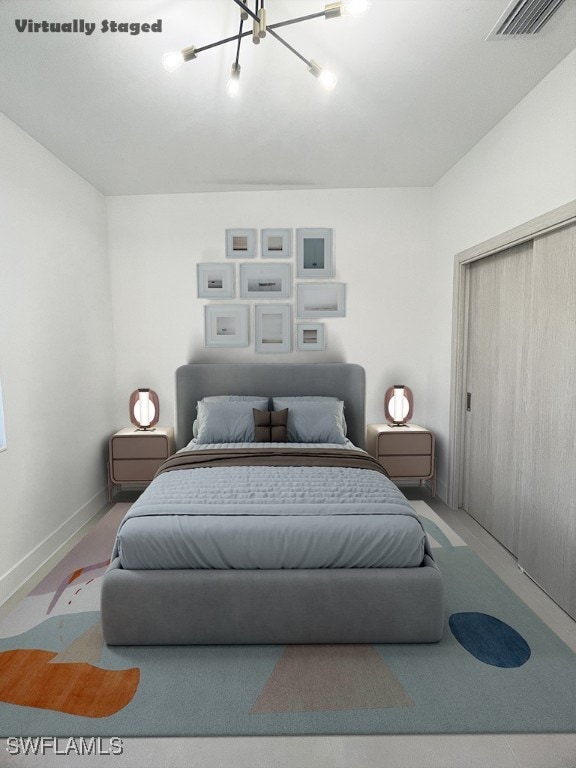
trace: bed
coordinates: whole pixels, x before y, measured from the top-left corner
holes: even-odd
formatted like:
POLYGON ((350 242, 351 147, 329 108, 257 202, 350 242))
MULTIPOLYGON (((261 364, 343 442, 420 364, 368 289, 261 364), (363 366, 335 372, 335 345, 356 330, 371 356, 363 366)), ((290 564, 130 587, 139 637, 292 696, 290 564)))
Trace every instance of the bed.
POLYGON ((103 579, 101 603, 104 639, 110 645, 375 643, 431 643, 440 640, 444 624, 442 579, 422 528, 407 500, 365 450, 365 372, 361 366, 341 363, 285 364, 197 364, 182 365, 176 372, 176 451, 130 510, 119 529, 111 563, 103 579), (232 414, 242 414, 233 423, 240 436, 222 442, 220 420, 232 414), (249 441, 246 436, 248 413, 256 431, 249 441))

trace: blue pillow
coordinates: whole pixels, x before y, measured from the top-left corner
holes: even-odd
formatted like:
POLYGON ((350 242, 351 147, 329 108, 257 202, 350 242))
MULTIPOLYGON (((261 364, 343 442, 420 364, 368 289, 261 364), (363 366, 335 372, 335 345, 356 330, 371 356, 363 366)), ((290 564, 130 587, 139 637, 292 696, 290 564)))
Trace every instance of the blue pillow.
POLYGON ((335 398, 309 396, 311 397, 281 398, 273 398, 273 406, 275 411, 289 408, 287 426, 288 438, 289 442, 314 443, 323 443, 346 444, 346 431, 344 415, 344 402, 335 398))
POLYGON ((237 402, 211 402, 199 401, 198 406, 198 430, 197 439, 199 443, 222 443, 253 442, 255 438, 255 430, 253 412, 254 408, 264 411, 268 409, 268 399, 266 398, 260 401, 237 402))
MULTIPOLYGON (((248 402, 252 403, 254 408, 261 410, 268 410, 269 398, 261 396, 243 395, 216 395, 204 397, 198 404, 199 407, 201 403, 228 403, 233 402, 237 403, 248 402)), ((193 421, 193 437, 197 439, 201 425, 200 420, 200 408, 197 408, 198 418, 193 421)), ((220 442, 233 442, 231 441, 217 441, 220 442)))

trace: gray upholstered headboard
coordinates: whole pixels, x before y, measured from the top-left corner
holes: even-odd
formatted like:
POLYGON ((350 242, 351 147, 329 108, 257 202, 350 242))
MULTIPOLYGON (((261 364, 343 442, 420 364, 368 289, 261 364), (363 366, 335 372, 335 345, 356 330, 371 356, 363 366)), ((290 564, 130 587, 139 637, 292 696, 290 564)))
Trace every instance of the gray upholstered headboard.
POLYGON ((309 395, 337 396, 344 401, 349 440, 359 447, 365 447, 365 370, 357 364, 335 363, 285 364, 222 364, 200 363, 181 366, 176 370, 176 449, 184 447, 192 438, 192 429, 196 413, 197 402, 205 396, 230 394, 259 395, 271 397, 309 395))

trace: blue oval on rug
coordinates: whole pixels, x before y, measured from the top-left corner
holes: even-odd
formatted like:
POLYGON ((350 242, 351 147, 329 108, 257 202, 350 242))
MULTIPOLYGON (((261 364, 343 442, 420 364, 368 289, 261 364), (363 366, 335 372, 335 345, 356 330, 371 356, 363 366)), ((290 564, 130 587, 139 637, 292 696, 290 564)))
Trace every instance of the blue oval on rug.
POLYGON ((472 655, 481 662, 494 666, 504 668, 514 668, 522 666, 530 658, 531 652, 529 645, 519 633, 510 626, 497 618, 483 613, 473 612, 464 612, 450 615, 449 626, 456 640, 472 655))

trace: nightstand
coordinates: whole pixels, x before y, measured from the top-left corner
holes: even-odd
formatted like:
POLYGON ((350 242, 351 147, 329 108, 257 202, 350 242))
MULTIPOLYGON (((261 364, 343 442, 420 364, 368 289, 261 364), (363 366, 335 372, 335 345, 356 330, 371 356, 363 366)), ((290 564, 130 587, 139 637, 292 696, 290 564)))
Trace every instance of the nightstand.
POLYGON ((146 431, 131 427, 120 430, 110 437, 109 446, 108 479, 108 499, 111 500, 114 486, 130 483, 147 484, 153 479, 155 473, 162 463, 174 452, 173 429, 164 427, 156 427, 152 430, 146 431))
POLYGON ((413 424, 400 427, 393 427, 387 424, 369 424, 367 428, 367 451, 378 460, 387 471, 391 479, 419 479, 421 485, 424 480, 431 480, 431 495, 435 497, 435 444, 434 435, 428 430, 413 424))

